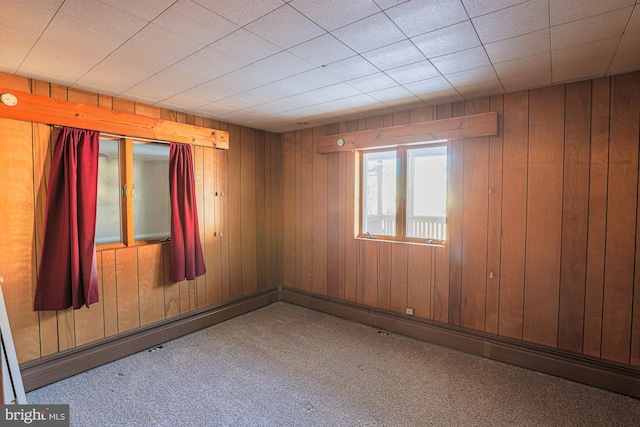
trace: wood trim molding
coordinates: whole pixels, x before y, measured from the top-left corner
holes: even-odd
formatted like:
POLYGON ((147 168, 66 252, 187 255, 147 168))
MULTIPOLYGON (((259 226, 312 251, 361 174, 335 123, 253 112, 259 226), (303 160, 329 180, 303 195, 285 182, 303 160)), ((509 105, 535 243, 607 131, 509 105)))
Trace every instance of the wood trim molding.
POLYGON ((519 342, 488 334, 473 331, 436 322, 423 320, 387 311, 290 288, 280 288, 280 300, 393 332, 491 359, 556 376, 630 396, 640 399, 640 371, 626 366, 564 352, 532 344, 519 342))
POLYGON ((497 112, 485 113, 431 121, 380 128, 376 129, 336 134, 317 138, 317 153, 325 153, 377 148, 381 147, 422 143, 432 141, 489 136, 498 136, 498 119, 497 112), (345 144, 338 146, 338 140, 343 140, 345 144))
POLYGON ((21 368, 23 383, 27 392, 129 355, 145 350, 168 341, 266 306, 279 300, 279 292, 277 288, 271 288, 246 297, 196 311, 160 322, 126 333, 95 342, 90 344, 24 364, 21 368))
POLYGON ((229 149, 229 133, 221 130, 203 128, 188 124, 175 122, 122 112, 61 100, 36 95, 0 87, 0 93, 11 93, 17 97, 18 103, 14 106, 8 106, 0 103, 0 117, 49 124, 81 128, 130 137, 146 138, 170 142, 176 142, 221 149, 229 149))

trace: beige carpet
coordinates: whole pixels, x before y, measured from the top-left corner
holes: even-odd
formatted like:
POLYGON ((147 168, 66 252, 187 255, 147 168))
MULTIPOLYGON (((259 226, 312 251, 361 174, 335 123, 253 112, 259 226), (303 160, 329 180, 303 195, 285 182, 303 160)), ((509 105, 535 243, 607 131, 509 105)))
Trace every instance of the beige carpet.
POLYGON ((72 426, 557 426, 640 426, 640 401, 610 392, 429 344, 285 303, 281 302, 164 344, 161 348, 142 352, 28 393, 27 398, 30 404, 69 403, 72 426))

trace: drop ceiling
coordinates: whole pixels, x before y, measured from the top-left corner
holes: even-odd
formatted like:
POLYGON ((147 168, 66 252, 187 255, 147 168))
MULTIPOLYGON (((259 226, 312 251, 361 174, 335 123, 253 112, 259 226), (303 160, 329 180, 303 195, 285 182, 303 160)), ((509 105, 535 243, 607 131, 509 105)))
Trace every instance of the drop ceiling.
POLYGON ((265 130, 281 132, 420 107, 617 74, 640 69, 640 0, 266 0, 0 0, 0 71, 265 130))

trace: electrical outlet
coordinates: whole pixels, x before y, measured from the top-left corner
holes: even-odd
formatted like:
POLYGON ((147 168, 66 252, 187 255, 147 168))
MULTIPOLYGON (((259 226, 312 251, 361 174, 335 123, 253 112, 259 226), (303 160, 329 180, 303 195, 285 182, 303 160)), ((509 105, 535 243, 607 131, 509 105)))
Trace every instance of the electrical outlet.
POLYGON ((412 308, 406 308, 406 314, 409 315, 413 316, 414 314, 414 309, 412 308))

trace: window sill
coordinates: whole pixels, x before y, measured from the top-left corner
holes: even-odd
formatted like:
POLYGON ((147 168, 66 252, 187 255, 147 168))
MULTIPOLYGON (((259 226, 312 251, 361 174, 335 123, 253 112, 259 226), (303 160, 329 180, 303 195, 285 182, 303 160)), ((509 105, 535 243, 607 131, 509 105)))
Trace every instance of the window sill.
POLYGON ((157 244, 167 244, 171 241, 167 241, 158 239, 156 240, 152 240, 136 241, 130 245, 126 245, 120 242, 118 243, 113 243, 96 245, 96 252, 104 251, 109 250, 123 249, 129 247, 136 247, 157 244))
POLYGON ((437 247, 446 248, 446 241, 427 239, 421 239, 399 240, 396 239, 391 236, 377 236, 371 237, 367 235, 361 235, 356 237, 356 240, 371 241, 375 241, 392 243, 414 245, 437 247))

